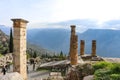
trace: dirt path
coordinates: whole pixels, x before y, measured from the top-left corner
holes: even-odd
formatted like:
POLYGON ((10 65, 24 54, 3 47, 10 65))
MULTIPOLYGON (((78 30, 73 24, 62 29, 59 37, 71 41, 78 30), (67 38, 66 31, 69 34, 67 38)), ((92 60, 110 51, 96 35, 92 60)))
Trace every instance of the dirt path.
MULTIPOLYGON (((37 64, 34 71, 33 69, 33 65, 27 65, 29 66, 28 69, 29 67, 28 71, 29 70, 27 74, 28 76, 28 80, 40 80, 44 79, 48 77, 50 72, 48 71, 36 71, 36 69, 38 66, 37 64)), ((10 66, 10 69, 6 74, 12 73, 13 71, 13 66, 10 66)), ((4 76, 3 75, 1 72, 1 68, 0 70, 0 76, 4 76)))

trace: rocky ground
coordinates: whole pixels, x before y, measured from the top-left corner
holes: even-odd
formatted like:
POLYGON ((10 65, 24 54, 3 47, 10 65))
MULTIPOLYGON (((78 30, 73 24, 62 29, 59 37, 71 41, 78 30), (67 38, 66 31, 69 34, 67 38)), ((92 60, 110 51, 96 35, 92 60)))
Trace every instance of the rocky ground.
MULTIPOLYGON (((28 76, 28 80, 38 80, 47 79, 50 73, 49 71, 39 71, 33 70, 33 65, 28 65, 28 74, 27 72, 28 76)), ((120 58, 102 58, 106 61, 111 62, 116 63, 114 62, 120 63, 120 58)), ((90 78, 93 78, 90 76, 87 77, 83 79, 86 80, 88 80, 88 78, 91 80, 90 78)), ((12 73, 12 65, 10 71, 7 72, 7 74, 12 73)), ((3 76, 2 72, 1 74, 0 72, 0 77, 3 76)), ((39 66, 37 64, 35 69, 39 66)), ((1 73, 1 68, 0 71, 1 73)))
POLYGON ((102 58, 106 61, 116 63, 120 63, 120 58, 111 58, 105 57, 107 58, 102 58))

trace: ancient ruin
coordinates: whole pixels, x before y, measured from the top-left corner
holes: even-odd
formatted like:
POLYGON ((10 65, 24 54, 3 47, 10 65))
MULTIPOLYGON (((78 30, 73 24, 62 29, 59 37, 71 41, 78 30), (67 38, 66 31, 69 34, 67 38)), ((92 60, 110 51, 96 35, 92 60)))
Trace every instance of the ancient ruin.
POLYGON ((76 34, 75 28, 76 26, 75 25, 71 25, 71 31, 70 44, 70 55, 71 65, 77 65, 78 63, 78 36, 76 34))
POLYGON ((0 66, 3 66, 7 64, 8 63, 12 63, 13 59, 12 55, 13 54, 9 53, 4 56, 0 57, 0 66))
POLYGON ((11 19, 13 22, 14 36, 14 44, 13 59, 13 70, 14 72, 18 72, 23 76, 24 80, 27 80, 27 74, 26 70, 27 72, 26 67, 26 25, 28 22, 28 21, 21 19, 11 19))
POLYGON ((95 57, 96 55, 96 40, 92 40, 92 51, 91 56, 95 57))
POLYGON ((81 56, 85 54, 85 49, 84 51, 85 47, 85 42, 86 41, 82 40, 80 42, 80 54, 81 56))

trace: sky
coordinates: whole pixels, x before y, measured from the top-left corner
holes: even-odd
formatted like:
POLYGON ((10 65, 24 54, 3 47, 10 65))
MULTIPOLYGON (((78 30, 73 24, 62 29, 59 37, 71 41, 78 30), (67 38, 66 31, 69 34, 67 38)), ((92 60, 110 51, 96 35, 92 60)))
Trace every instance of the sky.
MULTIPOLYGON (((62 22, 67 22, 71 20, 92 20, 89 22, 93 21, 95 25, 100 28, 104 28, 106 25, 106 28, 116 29, 120 29, 118 24, 120 19, 120 0, 0 0, 0 23, 1 25, 12 26, 12 21, 9 19, 16 18, 22 18, 29 21, 29 23, 28 25, 32 27, 35 25, 36 26, 42 26, 47 28, 49 23, 50 26, 50 24, 62 22), (111 22, 112 20, 113 22, 117 21, 117 27, 113 25, 112 26, 107 23, 111 22)), ((82 25, 80 28, 84 26, 88 27, 90 26, 82 25)), ((62 27, 57 25, 56 27, 62 27)), ((80 26, 80 24, 78 25, 80 26)))

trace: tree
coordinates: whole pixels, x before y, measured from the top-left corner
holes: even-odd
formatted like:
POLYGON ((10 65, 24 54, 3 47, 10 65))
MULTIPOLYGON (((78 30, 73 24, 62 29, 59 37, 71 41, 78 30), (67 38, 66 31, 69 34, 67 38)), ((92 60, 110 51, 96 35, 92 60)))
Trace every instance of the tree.
POLYGON ((61 50, 60 55, 60 57, 63 58, 63 52, 61 50))
POLYGON ((37 56, 37 52, 35 51, 34 50, 33 58, 36 58, 37 56))
POLYGON ((13 38, 12 31, 12 27, 10 30, 10 34, 9 47, 9 52, 12 53, 13 53, 13 38))

